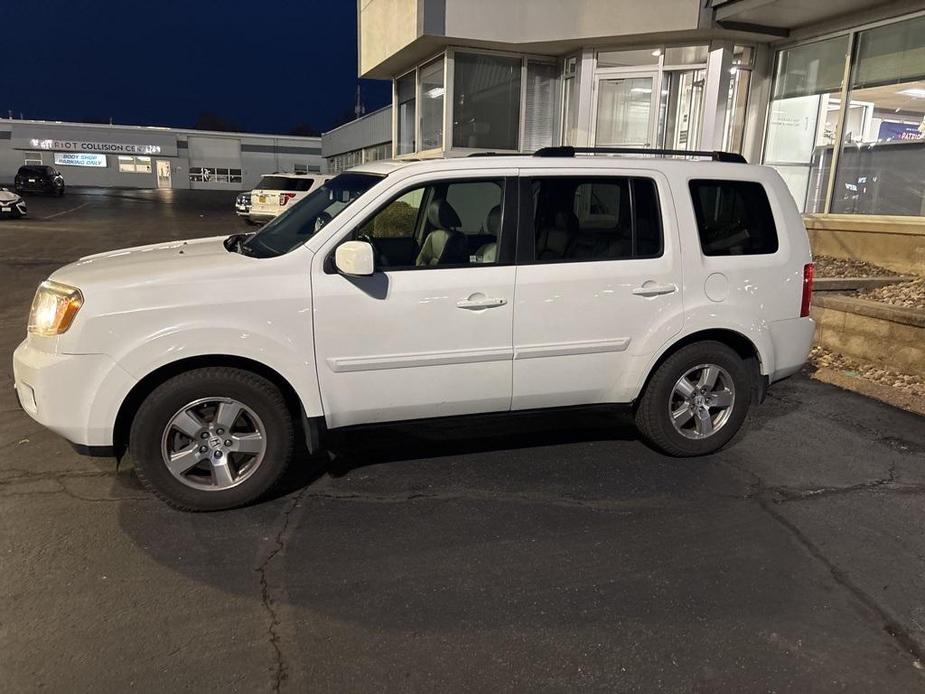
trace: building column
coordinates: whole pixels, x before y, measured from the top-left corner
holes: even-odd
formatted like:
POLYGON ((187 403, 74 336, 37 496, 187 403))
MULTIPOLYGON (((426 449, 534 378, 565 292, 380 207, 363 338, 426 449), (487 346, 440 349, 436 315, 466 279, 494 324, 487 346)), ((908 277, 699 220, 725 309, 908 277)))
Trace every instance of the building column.
POLYGON ((577 83, 576 97, 578 101, 578 108, 576 122, 576 146, 594 146, 594 140, 592 130, 592 110, 594 106, 594 85, 595 51, 590 48, 584 48, 581 54, 576 77, 577 83))
POLYGON ((726 123, 726 114, 733 57, 733 43, 724 41, 714 41, 711 45, 708 59, 704 89, 702 122, 699 149, 704 150, 721 150, 723 143, 723 139, 726 123))

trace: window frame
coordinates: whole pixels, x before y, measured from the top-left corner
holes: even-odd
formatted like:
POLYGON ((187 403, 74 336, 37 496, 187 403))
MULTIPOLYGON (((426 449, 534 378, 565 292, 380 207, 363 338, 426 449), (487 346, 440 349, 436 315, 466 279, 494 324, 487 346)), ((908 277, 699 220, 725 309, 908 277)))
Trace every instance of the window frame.
POLYGON ((561 265, 574 263, 603 262, 627 262, 663 259, 666 253, 666 216, 663 202, 665 198, 660 189, 660 182, 655 176, 641 172, 614 174, 586 172, 588 173, 567 173, 524 175, 520 177, 519 208, 519 220, 517 248, 517 265, 561 265), (533 181, 550 179, 578 179, 582 182, 605 181, 615 179, 623 179, 629 181, 630 200, 629 205, 632 228, 632 245, 636 246, 636 224, 637 226, 634 180, 643 180, 651 183, 655 196, 655 204, 658 211, 659 236, 660 241, 658 254, 620 258, 577 258, 545 260, 536 258, 536 239, 535 218, 532 196, 533 181))
MULTIPOLYGON (((325 258, 324 269, 325 274, 338 274, 334 261, 337 247, 348 241, 357 240, 359 231, 379 214, 400 198, 412 191, 437 185, 450 185, 456 183, 494 182, 499 180, 502 184, 502 218, 497 237, 498 250, 496 261, 492 263, 440 265, 432 266, 404 266, 385 268, 380 268, 377 261, 374 267, 374 274, 411 271, 492 268, 512 266, 516 264, 516 246, 519 234, 518 227, 520 205, 518 199, 520 186, 517 177, 499 172, 499 175, 482 174, 469 177, 454 177, 413 181, 390 193, 387 199, 351 224, 349 229, 338 240, 325 258)), ((421 208, 419 208, 416 229, 420 224, 421 208)))

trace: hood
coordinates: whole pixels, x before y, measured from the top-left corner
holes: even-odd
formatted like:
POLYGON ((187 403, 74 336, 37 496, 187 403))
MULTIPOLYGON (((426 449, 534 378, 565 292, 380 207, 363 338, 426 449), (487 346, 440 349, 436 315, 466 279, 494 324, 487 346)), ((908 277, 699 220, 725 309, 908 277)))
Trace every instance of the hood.
POLYGON ((227 251, 222 243, 226 236, 219 236, 146 245, 86 256, 71 264, 63 267, 53 273, 51 279, 78 287, 83 291, 91 287, 124 288, 168 283, 172 284, 179 280, 234 273, 253 266, 261 261, 227 251))
POLYGON ((17 201, 21 198, 19 195, 9 191, 5 189, 0 189, 0 203, 4 203, 8 202, 17 201))

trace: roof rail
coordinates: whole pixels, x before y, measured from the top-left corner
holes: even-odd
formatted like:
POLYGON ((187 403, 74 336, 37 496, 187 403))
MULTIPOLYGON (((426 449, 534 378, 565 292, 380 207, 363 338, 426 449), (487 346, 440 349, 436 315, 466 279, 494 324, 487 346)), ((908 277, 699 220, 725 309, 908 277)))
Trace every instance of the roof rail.
POLYGON ((720 151, 708 151, 640 148, 626 147, 586 147, 558 146, 542 148, 534 152, 533 156, 540 157, 573 157, 577 154, 623 154, 669 156, 706 157, 718 162, 735 163, 748 163, 742 154, 720 151))

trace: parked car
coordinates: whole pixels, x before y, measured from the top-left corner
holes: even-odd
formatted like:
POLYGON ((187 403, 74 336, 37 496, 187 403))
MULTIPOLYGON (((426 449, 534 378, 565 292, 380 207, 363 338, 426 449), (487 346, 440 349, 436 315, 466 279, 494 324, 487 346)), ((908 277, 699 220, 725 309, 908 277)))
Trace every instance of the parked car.
POLYGON ((331 177, 318 174, 298 174, 285 172, 264 175, 259 183, 251 192, 251 207, 248 218, 255 223, 267 222, 291 207, 331 177))
POLYGON ((641 436, 659 450, 674 456, 704 455, 727 445, 770 384, 796 372, 807 357, 815 326, 809 316, 812 276, 810 249, 803 221, 783 180, 773 168, 747 165, 736 155, 716 154, 714 160, 588 156, 571 148, 551 148, 530 156, 369 163, 334 177, 257 233, 159 244, 90 256, 54 272, 36 291, 26 338, 14 354, 14 380, 20 403, 30 416, 91 454, 128 451, 144 485, 181 510, 215 510, 248 503, 269 491, 290 463, 296 436, 318 451, 326 429, 388 421, 615 403, 631 404, 641 436))
POLYGON ((251 193, 247 192, 242 192, 236 196, 235 208, 236 214, 249 220, 249 216, 251 207, 251 193))
POLYGON ((27 207, 25 202, 20 195, 11 192, 6 188, 0 188, 0 219, 11 218, 20 218, 27 215, 27 207))
POLYGON ((24 165, 19 168, 14 180, 14 186, 17 193, 32 192, 45 193, 60 196, 64 195, 66 186, 64 178, 58 170, 51 166, 43 165, 24 165))

